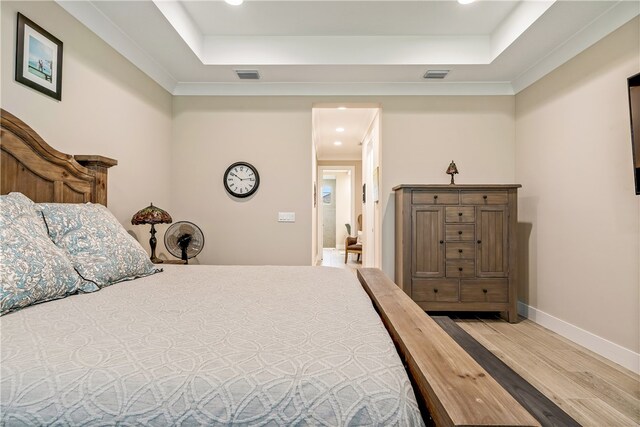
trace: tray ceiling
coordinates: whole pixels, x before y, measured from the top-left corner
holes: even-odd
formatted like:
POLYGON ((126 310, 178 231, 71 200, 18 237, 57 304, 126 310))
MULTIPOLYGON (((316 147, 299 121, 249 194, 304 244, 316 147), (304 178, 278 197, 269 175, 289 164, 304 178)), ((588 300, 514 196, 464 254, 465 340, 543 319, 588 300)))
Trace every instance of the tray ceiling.
POLYGON ((354 1, 246 0, 241 6, 231 6, 222 1, 181 1, 171 0, 119 1, 77 1, 57 0, 59 4, 171 93, 175 95, 410 95, 433 94, 512 94, 518 92, 613 31, 640 13, 640 1, 479 1, 463 6, 455 1, 354 1), (238 68, 259 70, 261 79, 257 81, 240 81, 235 72, 238 68), (425 81, 422 76, 429 69, 450 69, 449 75, 441 81, 425 81))

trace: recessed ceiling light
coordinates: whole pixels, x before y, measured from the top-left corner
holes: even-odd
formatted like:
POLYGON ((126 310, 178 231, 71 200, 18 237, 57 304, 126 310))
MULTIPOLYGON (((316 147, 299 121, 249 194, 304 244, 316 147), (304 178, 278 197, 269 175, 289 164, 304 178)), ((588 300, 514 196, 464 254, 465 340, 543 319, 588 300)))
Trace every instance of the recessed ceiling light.
POLYGON ((231 5, 238 6, 236 5, 241 5, 243 2, 243 0, 225 0, 226 3, 231 5))
POLYGON ((340 141, 336 141, 335 140, 334 145, 338 146, 342 145, 342 142, 340 141))
POLYGON ((343 132, 346 130, 342 127, 338 127, 337 129, 336 127, 336 132, 343 132))
POLYGON ((344 106, 340 106, 336 108, 339 110, 345 110, 348 108, 344 106))
POLYGON ((470 4, 474 2, 476 0, 458 0, 458 3, 464 5, 470 4))

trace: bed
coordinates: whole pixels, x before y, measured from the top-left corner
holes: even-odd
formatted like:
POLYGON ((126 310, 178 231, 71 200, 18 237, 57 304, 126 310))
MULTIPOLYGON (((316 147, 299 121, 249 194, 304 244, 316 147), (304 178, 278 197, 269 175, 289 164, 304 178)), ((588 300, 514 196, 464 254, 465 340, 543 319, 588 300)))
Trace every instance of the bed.
MULTIPOLYGON (((163 272, 103 287, 95 292, 76 294, 23 308, 0 317, 0 425, 376 425, 421 426, 424 422, 439 425, 539 425, 532 417, 379 270, 361 269, 357 279, 348 271, 324 267, 166 266, 163 272)), ((72 156, 54 150, 20 119, 2 110, 2 195, 18 191, 37 203, 91 203, 106 205, 108 169, 118 162, 98 155, 72 156)))

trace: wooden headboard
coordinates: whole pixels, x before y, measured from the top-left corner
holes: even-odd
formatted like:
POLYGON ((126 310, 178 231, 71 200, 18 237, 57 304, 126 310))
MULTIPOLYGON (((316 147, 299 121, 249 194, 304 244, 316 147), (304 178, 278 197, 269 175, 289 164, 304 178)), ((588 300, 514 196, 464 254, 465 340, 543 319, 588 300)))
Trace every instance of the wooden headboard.
POLYGON ((1 151, 0 170, 0 194, 7 194, 14 191, 22 193, 35 202, 77 203, 90 202, 107 205, 107 188, 108 168, 117 165, 117 160, 97 155, 70 155, 62 153, 51 147, 28 125, 10 113, 2 109, 0 113, 0 147, 1 151))

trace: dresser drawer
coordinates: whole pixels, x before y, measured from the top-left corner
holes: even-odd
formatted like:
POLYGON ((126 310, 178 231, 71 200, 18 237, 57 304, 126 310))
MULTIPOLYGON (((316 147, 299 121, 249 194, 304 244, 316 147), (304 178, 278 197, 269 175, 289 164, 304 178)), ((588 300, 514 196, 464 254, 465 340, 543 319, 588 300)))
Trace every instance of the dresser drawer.
POLYGON ((507 191, 461 191, 461 204, 468 205, 504 205, 508 204, 508 195, 507 191))
POLYGON ((475 261, 472 259, 466 259, 452 260, 446 259, 445 274, 447 278, 475 277, 475 261))
POLYGON ((459 204, 459 195, 457 191, 450 192, 426 191, 412 191, 412 204, 436 204, 440 205, 453 204, 459 204))
POLYGON ((480 279, 476 280, 461 280, 461 302, 508 302, 508 280, 504 279, 480 279))
POLYGON ((465 241, 473 241, 475 237, 475 224, 445 224, 445 237, 448 242, 465 241))
POLYGON ((475 208, 470 206, 463 207, 461 206, 449 206, 445 208, 445 217, 447 223, 469 223, 475 221, 475 208))
POLYGON ((475 251, 475 243, 450 243, 446 243, 446 255, 445 255, 447 259, 475 259, 476 252, 475 251))
POLYGON ((414 279, 412 282, 412 298, 414 301, 427 302, 457 302, 459 299, 459 284, 457 279, 452 280, 442 279, 414 279))

